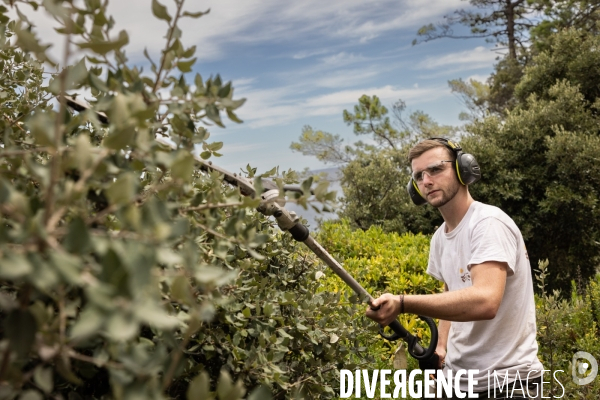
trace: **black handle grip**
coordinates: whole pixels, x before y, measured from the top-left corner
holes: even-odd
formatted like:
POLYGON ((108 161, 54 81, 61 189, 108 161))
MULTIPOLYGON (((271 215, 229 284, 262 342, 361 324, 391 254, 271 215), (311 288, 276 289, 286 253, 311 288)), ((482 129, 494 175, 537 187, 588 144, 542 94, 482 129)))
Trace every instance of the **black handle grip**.
POLYGON ((387 336, 384 332, 384 327, 380 326, 380 335, 384 338, 391 341, 399 339, 403 339, 408 344, 408 351, 411 356, 419 361, 419 365, 434 365, 436 366, 428 369, 437 369, 438 367, 439 358, 435 351, 438 339, 438 331, 435 322, 430 317, 419 316, 419 318, 425 321, 429 327, 431 334, 431 338, 429 346, 425 349, 419 344, 419 338, 418 338, 411 334, 402 326, 398 320, 393 321, 388 327, 395 333, 387 336))

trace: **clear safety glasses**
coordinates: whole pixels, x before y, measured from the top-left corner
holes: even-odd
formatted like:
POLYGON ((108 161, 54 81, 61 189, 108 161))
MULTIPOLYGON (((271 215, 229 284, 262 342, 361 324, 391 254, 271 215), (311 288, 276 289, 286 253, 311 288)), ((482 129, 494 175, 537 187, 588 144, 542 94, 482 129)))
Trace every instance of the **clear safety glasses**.
POLYGON ((425 173, 431 178, 438 175, 445 170, 445 163, 452 163, 455 161, 447 160, 443 160, 427 167, 421 171, 417 171, 412 173, 412 177, 415 182, 420 183, 423 181, 425 173))

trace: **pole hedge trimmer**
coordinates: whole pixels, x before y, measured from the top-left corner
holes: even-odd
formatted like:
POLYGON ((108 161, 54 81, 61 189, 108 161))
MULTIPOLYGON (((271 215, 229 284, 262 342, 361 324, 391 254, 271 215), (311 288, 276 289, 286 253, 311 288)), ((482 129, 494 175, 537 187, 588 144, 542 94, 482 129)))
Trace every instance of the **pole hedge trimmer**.
MULTIPOLYGON (((318 256, 337 275, 364 301, 375 310, 372 306, 373 298, 336 260, 311 236, 307 227, 300 223, 295 213, 288 211, 285 207, 285 200, 280 194, 279 188, 273 181, 262 179, 261 183, 264 191, 260 195, 260 203, 257 210, 264 215, 274 217, 282 230, 289 232, 296 241, 302 242, 318 256)), ((397 319, 388 326, 393 333, 385 334, 384 326, 380 326, 379 332, 382 337, 390 341, 402 339, 406 342, 409 354, 418 361, 421 369, 438 369, 439 356, 434 352, 437 345, 438 335, 437 327, 434 321, 430 317, 418 316, 428 325, 431 332, 430 346, 424 349, 419 343, 419 338, 407 331, 397 319)), ((194 156, 201 169, 208 171, 215 171, 223 175, 223 179, 230 184, 238 187, 242 195, 255 198, 258 194, 252 181, 245 177, 228 171, 198 157, 194 156)), ((90 109, 89 105, 68 96, 64 96, 66 102, 69 107, 77 111, 82 111, 90 109)), ((303 192, 298 186, 283 185, 283 191, 303 192)), ((96 111, 99 120, 107 125, 108 119, 105 114, 96 111)), ((173 145, 163 140, 157 139, 164 145, 174 149, 173 145)))

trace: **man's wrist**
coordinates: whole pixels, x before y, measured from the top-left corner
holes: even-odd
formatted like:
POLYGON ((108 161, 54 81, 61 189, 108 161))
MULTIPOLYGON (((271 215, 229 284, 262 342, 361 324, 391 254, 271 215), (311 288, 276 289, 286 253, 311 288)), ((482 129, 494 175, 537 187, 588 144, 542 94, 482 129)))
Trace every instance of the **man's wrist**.
POLYGON ((399 312, 400 314, 404 313, 404 294, 400 294, 402 295, 399 295, 399 312))

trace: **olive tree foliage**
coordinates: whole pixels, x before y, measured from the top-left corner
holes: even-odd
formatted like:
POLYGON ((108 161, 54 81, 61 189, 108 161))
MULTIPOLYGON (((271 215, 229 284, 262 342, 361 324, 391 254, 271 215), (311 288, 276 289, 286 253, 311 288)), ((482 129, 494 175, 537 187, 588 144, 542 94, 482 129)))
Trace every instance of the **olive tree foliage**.
POLYGON ((600 3, 596 0, 535 0, 535 7, 544 18, 530 30, 533 44, 536 51, 546 50, 551 45, 553 35, 562 30, 568 28, 573 28, 585 34, 598 34, 600 31, 600 3))
POLYGON ((343 115, 344 122, 353 128, 354 133, 358 136, 368 136, 367 140, 344 145, 342 137, 306 126, 298 141, 291 144, 292 150, 315 157, 324 162, 339 165, 342 173, 341 185, 343 190, 339 215, 351 221, 354 227, 365 230, 374 225, 379 225, 389 232, 404 233, 408 231, 430 233, 436 227, 428 222, 434 220, 440 222, 439 214, 430 208, 418 208, 413 205, 405 189, 409 178, 410 166, 407 159, 408 149, 419 139, 431 137, 449 137, 455 133, 452 127, 439 125, 423 112, 417 111, 410 114, 407 118, 403 116, 406 106, 403 101, 397 101, 392 107, 392 116, 377 96, 363 95, 352 112, 344 110, 343 115))
MULTIPOLYGON (((166 25, 165 45, 158 59, 148 57, 149 71, 129 63, 126 52, 127 31, 113 32, 114 19, 106 14, 106 3, 99 0, 71 1, 6 1, 0 7, 0 238, 0 397, 10 399, 77 398, 154 399, 177 398, 230 400, 248 398, 334 397, 341 367, 361 365, 369 360, 353 340, 364 327, 346 323, 350 316, 332 306, 340 301, 327 292, 317 294, 322 265, 255 210, 259 201, 241 195, 239 189, 229 186, 218 173, 200 170, 193 155, 200 147, 203 160, 218 157, 223 144, 209 140, 211 127, 224 126, 224 118, 241 123, 234 112, 245 100, 234 98, 232 85, 217 76, 204 79, 198 74, 190 77, 196 48, 184 46, 178 23, 184 18, 199 18, 207 12, 185 11, 183 0, 175 0, 171 11, 155 0, 151 4, 153 14, 166 25), (65 42, 64 57, 56 61, 22 12, 25 6, 49 12, 65 42), (66 107, 64 94, 85 93, 91 109, 76 114, 66 107), (19 14, 18 20, 9 20, 9 10, 19 14)), ((272 177, 282 183, 294 179, 292 172, 272 177)), ((248 167, 248 177, 254 178, 255 169, 248 167)), ((332 197, 321 192, 322 202, 332 197)))
POLYGON ((528 39, 528 30, 535 25, 531 18, 534 9, 528 0, 469 0, 471 9, 462 9, 444 17, 444 21, 436 24, 431 23, 420 28, 417 33, 418 39, 413 40, 413 45, 419 43, 441 38, 456 38, 460 39, 471 38, 487 38, 508 49, 507 57, 511 59, 517 59, 520 53, 525 50, 528 39), (455 34, 453 27, 457 24, 463 25, 470 28, 470 35, 455 34))
POLYGON ((600 167, 598 161, 600 150, 600 100, 598 66, 600 62, 600 37, 594 35, 582 36, 580 31, 572 29, 557 34, 552 47, 533 58, 516 89, 517 106, 503 118, 492 116, 474 123, 468 129, 471 135, 462 142, 477 157, 482 169, 483 180, 471 188, 475 198, 499 206, 512 216, 523 232, 532 264, 537 264, 538 260, 548 259, 552 286, 567 288, 571 279, 592 277, 600 264, 600 210, 598 203, 600 196, 600 167))
POLYGON ((468 109, 460 115, 461 119, 468 121, 484 118, 489 114, 497 115, 503 117, 505 112, 514 108, 519 103, 514 91, 523 76, 524 69, 534 56, 545 50, 550 50, 557 33, 565 29, 575 29, 583 35, 597 35, 600 31, 600 3, 596 0, 550 0, 506 1, 470 1, 471 5, 481 10, 481 12, 460 10, 445 18, 444 23, 426 25, 417 32, 418 38, 412 44, 445 37, 460 38, 494 37, 499 44, 508 44, 509 52, 500 58, 486 82, 454 80, 449 81, 451 89, 468 109), (455 23, 471 27, 471 34, 467 36, 453 36, 452 27, 455 23), (515 38, 515 44, 511 46, 511 32, 515 38))

